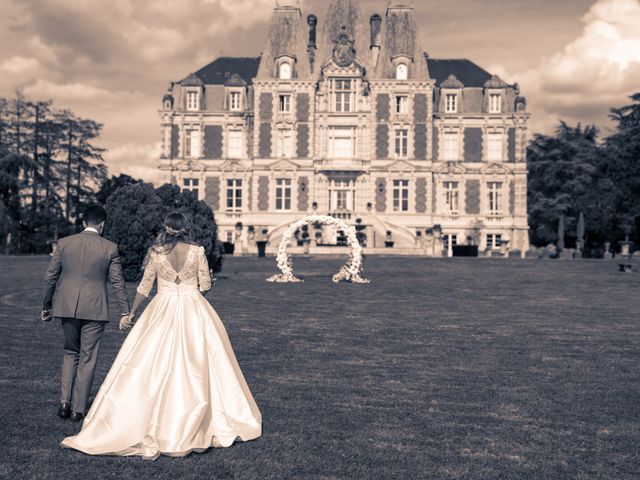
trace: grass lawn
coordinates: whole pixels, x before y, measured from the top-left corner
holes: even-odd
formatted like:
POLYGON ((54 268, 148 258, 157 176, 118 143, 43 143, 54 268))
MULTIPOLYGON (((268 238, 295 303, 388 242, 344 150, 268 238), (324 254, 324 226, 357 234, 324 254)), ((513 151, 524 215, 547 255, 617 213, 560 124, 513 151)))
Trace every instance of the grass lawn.
MULTIPOLYGON (((56 418, 63 334, 59 324, 43 324, 38 320, 42 275, 49 259, 0 257, 0 405, 0 478, 23 479, 51 478, 302 479, 638 479, 640 472, 640 273, 618 274, 616 262, 476 259, 367 258, 365 275, 373 281, 370 285, 331 284, 330 278, 344 259, 295 258, 295 270, 307 280, 302 284, 267 284, 264 279, 276 272, 274 259, 228 258, 216 289, 207 296, 224 320, 243 371, 264 417, 264 435, 257 440, 178 459, 163 457, 152 463, 137 458, 93 457, 58 447, 60 439, 75 432, 79 426, 56 418)), ((104 335, 94 390, 100 385, 123 339, 113 320, 104 335)))

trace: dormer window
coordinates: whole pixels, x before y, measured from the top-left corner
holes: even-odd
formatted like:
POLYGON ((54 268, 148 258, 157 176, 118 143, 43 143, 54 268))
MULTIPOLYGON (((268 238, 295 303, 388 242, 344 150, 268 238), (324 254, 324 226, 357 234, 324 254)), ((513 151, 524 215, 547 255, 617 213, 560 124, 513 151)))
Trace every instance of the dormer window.
POLYGON ((406 95, 397 95, 396 98, 396 114, 403 115, 405 115, 409 113, 409 97, 406 95))
POLYGON ((196 91, 188 91, 187 93, 186 106, 187 110, 190 111, 197 111, 199 106, 199 93, 196 91))
POLYGON ((284 113, 290 113, 291 111, 291 95, 287 94, 283 94, 279 95, 279 112, 284 113))
POLYGON ((448 113, 457 113, 458 109, 457 103, 457 94, 455 93, 447 93, 445 99, 446 103, 445 104, 445 112, 448 113))
POLYGON ((502 96, 498 93, 493 93, 489 95, 489 112, 492 113, 501 113, 502 96))
POLYGON ((355 80, 349 79, 336 79, 333 81, 334 107, 334 112, 353 112, 354 99, 353 97, 355 80))
POLYGON ((397 65, 396 70, 396 79, 399 80, 407 80, 408 78, 408 67, 405 63, 401 63, 397 65))
POLYGON ((229 106, 231 111, 240 111, 242 108, 241 96, 241 92, 230 92, 229 101, 229 106))
POLYGON ((279 78, 282 80, 290 80, 292 77, 292 70, 291 65, 287 62, 282 62, 284 63, 280 64, 279 71, 279 78))

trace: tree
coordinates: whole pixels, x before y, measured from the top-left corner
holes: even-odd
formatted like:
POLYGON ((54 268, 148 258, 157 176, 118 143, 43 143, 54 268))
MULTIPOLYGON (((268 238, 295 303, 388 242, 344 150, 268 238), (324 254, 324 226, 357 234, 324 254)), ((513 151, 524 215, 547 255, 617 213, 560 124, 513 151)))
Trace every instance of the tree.
POLYGON ((125 279, 132 281, 138 280, 142 272, 141 268, 145 255, 162 227, 166 214, 176 210, 185 213, 189 218, 191 223, 190 227, 195 241, 204 246, 209 260, 216 257, 216 237, 217 231, 212 210, 203 202, 199 201, 192 192, 181 192, 177 186, 166 184, 156 190, 149 184, 140 182, 122 187, 114 191, 109 197, 106 204, 108 215, 106 230, 106 237, 119 244, 125 279))
POLYGON ((121 174, 118 176, 113 176, 105 180, 102 184, 99 191, 96 194, 96 199, 100 204, 105 204, 111 195, 120 188, 131 185, 142 183, 142 180, 134 178, 125 174, 121 174))
POLYGON ((591 231, 596 235, 603 235, 610 226, 613 213, 613 200, 609 192, 613 192, 610 181, 604 174, 600 151, 597 141, 597 130, 595 126, 583 127, 579 124, 574 128, 561 121, 553 136, 537 134, 528 147, 527 154, 529 173, 528 203, 529 209, 529 220, 533 243, 543 245, 557 240, 557 227, 559 218, 564 214, 568 229, 575 232, 580 211, 586 212, 586 219, 591 231))
POLYGON ((612 108, 610 116, 617 124, 619 130, 605 140, 607 167, 607 173, 616 189, 617 194, 615 203, 612 230, 614 237, 619 240, 628 235, 633 235, 633 239, 636 243, 640 243, 640 183, 640 92, 629 96, 633 103, 619 108, 612 108))

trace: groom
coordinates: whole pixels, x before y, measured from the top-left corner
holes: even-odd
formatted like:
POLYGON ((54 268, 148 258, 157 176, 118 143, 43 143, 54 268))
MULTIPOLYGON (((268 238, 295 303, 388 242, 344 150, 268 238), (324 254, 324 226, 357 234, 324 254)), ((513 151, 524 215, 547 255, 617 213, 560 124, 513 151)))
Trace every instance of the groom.
POLYGON ((60 318, 64 333, 64 351, 61 380, 61 401, 57 416, 80 422, 86 413, 88 399, 93 381, 100 341, 106 324, 109 320, 107 293, 107 275, 114 288, 122 317, 129 314, 129 305, 117 245, 101 237, 107 215, 103 207, 96 205, 89 205, 83 217, 85 230, 79 234, 60 239, 45 275, 44 299, 41 319, 49 322, 53 317, 60 318))

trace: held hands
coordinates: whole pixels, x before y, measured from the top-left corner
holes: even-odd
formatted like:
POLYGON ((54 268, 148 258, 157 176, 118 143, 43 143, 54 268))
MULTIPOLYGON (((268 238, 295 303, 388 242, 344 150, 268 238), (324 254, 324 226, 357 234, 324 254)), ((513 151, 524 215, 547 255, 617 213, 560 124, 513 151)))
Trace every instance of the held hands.
POLYGON ((134 326, 135 321, 135 313, 131 312, 131 313, 124 315, 122 315, 119 324, 119 328, 122 332, 134 326))
POLYGON ((53 319, 52 313, 50 309, 42 309, 41 311, 40 318, 42 322, 51 322, 53 319))

